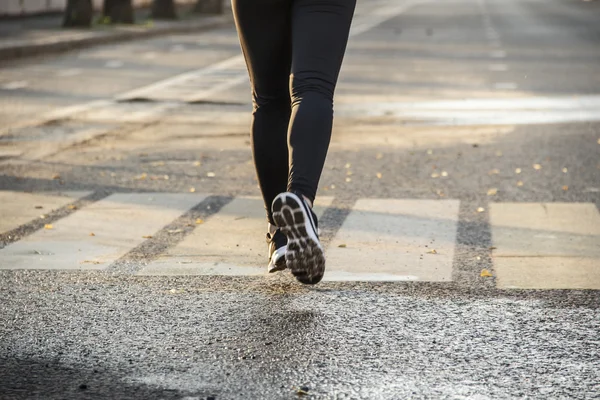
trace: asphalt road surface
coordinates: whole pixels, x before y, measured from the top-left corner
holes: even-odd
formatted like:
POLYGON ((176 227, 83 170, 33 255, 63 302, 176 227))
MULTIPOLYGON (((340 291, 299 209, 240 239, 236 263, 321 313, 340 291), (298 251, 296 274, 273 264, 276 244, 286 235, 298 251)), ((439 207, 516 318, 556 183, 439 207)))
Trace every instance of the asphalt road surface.
POLYGON ((317 201, 327 258, 325 281, 311 288, 298 283, 286 271, 266 275, 265 221, 249 150, 250 93, 233 26, 194 35, 176 35, 0 64, 0 353, 0 399, 229 399, 332 398, 396 399, 599 398, 600 385, 600 1, 551 0, 359 1, 336 98, 334 134, 317 201))

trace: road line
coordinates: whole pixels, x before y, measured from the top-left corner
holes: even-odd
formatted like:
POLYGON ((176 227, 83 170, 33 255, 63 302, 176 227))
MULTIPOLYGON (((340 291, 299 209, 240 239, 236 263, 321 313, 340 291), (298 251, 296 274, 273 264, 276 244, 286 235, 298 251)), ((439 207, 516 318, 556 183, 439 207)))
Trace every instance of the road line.
MULTIPOLYGON (((265 275, 268 256, 265 235, 267 226, 262 198, 254 197, 237 197, 204 223, 200 225, 183 240, 139 272, 140 275, 265 275)), ((329 197, 319 197, 315 205, 315 211, 319 217, 333 200, 329 197)))
MULTIPOLYGON (((12 243, 14 243, 44 228, 46 224, 51 224, 74 213, 76 211, 106 197, 109 193, 100 191, 85 195, 89 192, 67 192, 66 195, 71 197, 82 196, 78 199, 74 199, 67 204, 52 210, 40 210, 40 214, 44 214, 45 218, 33 217, 29 222, 19 221, 19 217, 13 217, 15 222, 21 222, 19 226, 14 226, 4 233, 0 233, 0 249, 12 243)), ((3 202, 2 216, 5 221, 10 221, 10 215, 15 208, 7 202, 3 202)), ((31 204, 19 195, 14 195, 22 201, 20 214, 31 215, 22 209, 31 204)), ((9 197, 10 196, 12 192, 8 192, 9 197)), ((57 205, 54 201, 51 203, 57 205)), ((19 207, 19 203, 15 206, 19 207)))
POLYGON ((459 200, 379 199, 359 199, 329 246, 327 253, 327 269, 324 279, 329 281, 346 280, 359 280, 363 281, 386 280, 450 281, 452 277, 452 268, 458 221, 459 200))
POLYGON ((493 252, 494 266, 497 276, 497 287, 502 288, 550 289, 600 289, 600 214, 595 204, 591 203, 493 203, 489 205, 490 221, 494 248, 493 252))
POLYGON ((506 56, 506 52, 502 50, 495 50, 490 52, 490 57, 495 58, 505 58, 506 56))
POLYGON ((75 202, 80 198, 90 195, 92 192, 53 192, 31 193, 1 190, 0 193, 0 204, 2 204, 0 211, 0 233, 11 231, 32 221, 40 220, 45 220, 49 214, 56 210, 64 207, 75 202))
POLYGON ((0 269, 103 269, 135 247, 166 225, 184 213, 205 197, 195 194, 143 193, 121 193, 111 195, 53 223, 51 229, 42 229, 20 241, 9 245, 0 251, 0 269))
POLYGON ((110 265, 109 269, 115 271, 130 273, 134 273, 142 269, 144 265, 155 260, 183 241, 191 234, 198 225, 197 221, 206 221, 221 210, 226 205, 233 199, 225 196, 208 196, 192 208, 175 220, 158 231, 152 238, 145 241, 125 254, 121 258, 110 265))

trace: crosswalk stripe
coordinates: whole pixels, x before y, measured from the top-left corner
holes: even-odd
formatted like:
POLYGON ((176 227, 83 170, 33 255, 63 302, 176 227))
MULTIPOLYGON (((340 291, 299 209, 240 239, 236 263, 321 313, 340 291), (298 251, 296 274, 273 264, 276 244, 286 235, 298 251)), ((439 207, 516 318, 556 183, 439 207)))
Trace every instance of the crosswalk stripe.
MULTIPOLYGON (((31 224, 38 226, 19 241, 9 242, 0 252, 0 269, 106 269, 143 275, 266 275, 267 248, 264 238, 266 227, 262 200, 258 197, 225 198, 194 193, 124 193, 109 195, 99 193, 80 192, 34 194, 4 191, 0 195, 3 206, 0 213, 3 229, 26 231, 31 224), (49 213, 53 225, 47 229, 39 226, 36 205, 58 209, 49 213), (57 210, 66 209, 66 204, 80 204, 81 208, 52 216, 57 210)), ((325 281, 434 281, 447 282, 452 280, 459 215, 459 200, 385 199, 362 198, 348 204, 348 210, 336 219, 340 227, 324 235, 327 261, 325 281)), ((594 203, 490 203, 489 208, 493 269, 498 288, 549 289, 600 289, 600 214, 594 203)), ((315 207, 320 219, 338 209, 332 197, 320 197, 315 207)))
POLYGON ((377 199, 359 199, 331 243, 327 255, 327 269, 324 280, 333 281, 388 281, 409 280, 432 281, 450 281, 452 277, 452 269, 458 221, 459 200, 377 199))
MULTIPOLYGON (((141 270, 139 275, 263 275, 266 270, 268 254, 264 235, 267 227, 263 203, 259 197, 238 197, 222 208, 220 212, 198 227, 180 243, 141 270)), ((319 217, 334 199, 330 197, 320 197, 315 204, 315 211, 319 217)))
POLYGON ((501 288, 554 289, 570 288, 577 289, 600 289, 600 213, 593 203, 491 203, 490 208, 490 219, 494 249, 493 254, 494 267, 497 274, 497 285, 501 288))
POLYGON ((0 204, 2 204, 2 215, 0 219, 0 233, 9 231, 36 219, 44 220, 47 214, 56 209, 64 206, 82 197, 89 195, 92 192, 86 191, 78 191, 47 193, 29 193, 13 191, 0 191, 0 204))
POLYGON ((27 237, 0 250, 0 269, 104 269, 132 248, 138 245, 158 230, 204 199, 206 195, 194 194, 145 193, 122 193, 112 195, 58 221, 49 229, 43 229, 27 237))

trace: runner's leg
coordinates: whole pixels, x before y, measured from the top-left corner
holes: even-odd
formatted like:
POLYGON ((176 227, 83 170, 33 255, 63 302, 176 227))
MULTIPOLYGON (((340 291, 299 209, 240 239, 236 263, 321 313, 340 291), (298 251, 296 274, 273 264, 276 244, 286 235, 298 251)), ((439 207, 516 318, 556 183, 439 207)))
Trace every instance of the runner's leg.
POLYGON ((271 212, 271 204, 276 195, 285 191, 288 180, 288 155, 287 132, 291 110, 289 88, 289 78, 291 66, 291 2, 287 0, 231 0, 239 37, 249 73, 254 107, 251 131, 253 156, 259 184, 263 197, 269 223, 274 224, 271 212))
POLYGON ((289 129, 290 167, 288 190, 301 193, 313 203, 326 157, 331 136, 333 116, 333 95, 344 55, 356 1, 352 0, 295 0, 292 9, 292 74, 291 81, 292 111, 289 129))

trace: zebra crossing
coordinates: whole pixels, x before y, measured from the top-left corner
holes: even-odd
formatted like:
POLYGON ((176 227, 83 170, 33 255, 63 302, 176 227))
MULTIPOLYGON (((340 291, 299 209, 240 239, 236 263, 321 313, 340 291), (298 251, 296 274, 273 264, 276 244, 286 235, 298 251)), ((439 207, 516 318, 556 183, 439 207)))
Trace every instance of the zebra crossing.
MULTIPOLYGON (((191 275, 266 276, 267 248, 262 234, 266 229, 262 200, 253 196, 240 196, 215 203, 211 194, 189 193, 113 193, 80 208, 72 206, 79 199, 90 196, 92 192, 30 193, 2 191, 0 195, 2 202, 0 225, 5 246, 0 249, 0 270, 116 270, 137 248, 139 266, 130 271, 136 275, 191 275), (5 240, 33 221, 44 218, 51 210, 72 209, 70 213, 17 240, 5 240)), ((324 281, 406 281, 449 282, 453 281, 453 265, 458 262, 455 256, 460 203, 457 199, 424 200, 420 199, 361 198, 356 200, 338 229, 326 243, 328 264, 324 281)), ((600 289, 600 214, 594 203, 489 203, 489 222, 492 239, 493 274, 498 288, 573 289, 600 289)), ((334 204, 334 197, 320 197, 314 208, 320 217, 334 204)))

